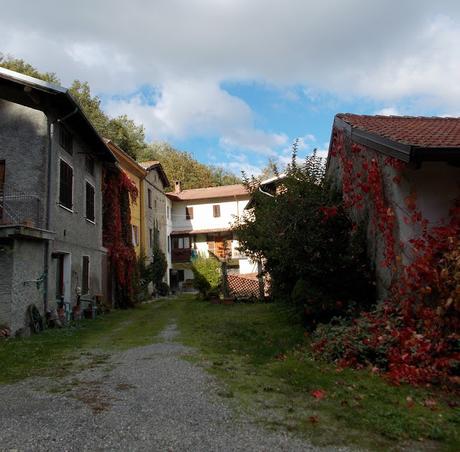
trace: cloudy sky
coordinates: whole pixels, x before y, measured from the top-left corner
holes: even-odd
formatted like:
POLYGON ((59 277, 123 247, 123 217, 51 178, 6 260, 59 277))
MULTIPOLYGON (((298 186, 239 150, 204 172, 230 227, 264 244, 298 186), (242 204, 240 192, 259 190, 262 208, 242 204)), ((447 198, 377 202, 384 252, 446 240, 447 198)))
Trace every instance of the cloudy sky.
POLYGON ((111 115, 126 114, 145 126, 149 140, 166 140, 178 148, 191 151, 200 161, 222 165, 237 173, 241 169, 255 173, 272 157, 282 163, 288 158, 290 145, 296 137, 300 138, 302 154, 327 148, 333 117, 338 111, 370 114, 441 115, 460 116, 460 1, 390 0, 99 0, 73 2, 51 1, 0 0, 0 52, 22 58, 43 71, 55 71, 66 86, 75 79, 88 80, 95 94, 101 97, 105 111, 111 115))

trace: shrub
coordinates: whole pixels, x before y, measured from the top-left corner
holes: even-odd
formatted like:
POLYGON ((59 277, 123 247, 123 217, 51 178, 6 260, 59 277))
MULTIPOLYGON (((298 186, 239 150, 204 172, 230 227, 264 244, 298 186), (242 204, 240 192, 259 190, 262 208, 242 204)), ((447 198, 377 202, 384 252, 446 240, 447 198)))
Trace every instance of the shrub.
POLYGON ((193 285, 200 293, 203 298, 208 298, 211 293, 215 293, 219 291, 221 284, 221 266, 219 261, 213 258, 206 258, 202 256, 198 256, 193 262, 192 269, 194 276, 193 285))
POLYGON ((157 286, 157 290, 159 295, 162 296, 166 296, 169 294, 170 288, 168 284, 164 282, 160 282, 157 286))

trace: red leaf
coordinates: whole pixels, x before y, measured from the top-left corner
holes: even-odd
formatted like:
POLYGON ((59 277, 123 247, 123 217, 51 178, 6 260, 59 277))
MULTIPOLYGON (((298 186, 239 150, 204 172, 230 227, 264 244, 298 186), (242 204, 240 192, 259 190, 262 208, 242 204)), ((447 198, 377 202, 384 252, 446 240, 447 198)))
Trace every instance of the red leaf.
POLYGON ((319 400, 323 399, 325 397, 326 393, 325 391, 321 389, 316 389, 318 390, 315 390, 310 393, 312 396, 313 397, 319 400))

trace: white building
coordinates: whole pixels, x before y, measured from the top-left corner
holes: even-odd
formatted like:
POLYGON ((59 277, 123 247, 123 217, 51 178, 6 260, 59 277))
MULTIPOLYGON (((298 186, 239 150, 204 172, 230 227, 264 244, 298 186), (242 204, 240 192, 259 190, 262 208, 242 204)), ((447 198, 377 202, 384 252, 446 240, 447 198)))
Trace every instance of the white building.
POLYGON ((238 252, 238 241, 231 229, 236 217, 242 214, 249 200, 250 195, 243 185, 233 185, 195 189, 181 190, 180 182, 175 182, 175 192, 167 194, 171 204, 171 225, 170 242, 171 258, 170 283, 173 290, 188 280, 193 280, 193 274, 191 268, 191 258, 193 254, 197 253, 208 257, 212 255, 222 258, 229 258, 229 273, 246 274, 257 273, 257 264, 238 252))

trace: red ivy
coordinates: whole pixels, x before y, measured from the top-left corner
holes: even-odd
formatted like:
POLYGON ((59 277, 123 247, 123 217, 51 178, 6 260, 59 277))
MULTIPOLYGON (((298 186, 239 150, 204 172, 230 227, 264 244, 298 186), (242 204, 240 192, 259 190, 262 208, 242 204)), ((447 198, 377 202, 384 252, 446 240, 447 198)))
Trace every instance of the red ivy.
POLYGON ((129 196, 135 202, 138 195, 138 191, 135 185, 123 171, 119 170, 105 171, 103 191, 104 213, 103 242, 105 247, 107 248, 112 270, 114 272, 116 284, 116 302, 119 307, 127 307, 134 304, 134 297, 133 276, 136 266, 136 257, 131 238, 131 217, 129 201, 129 196))

